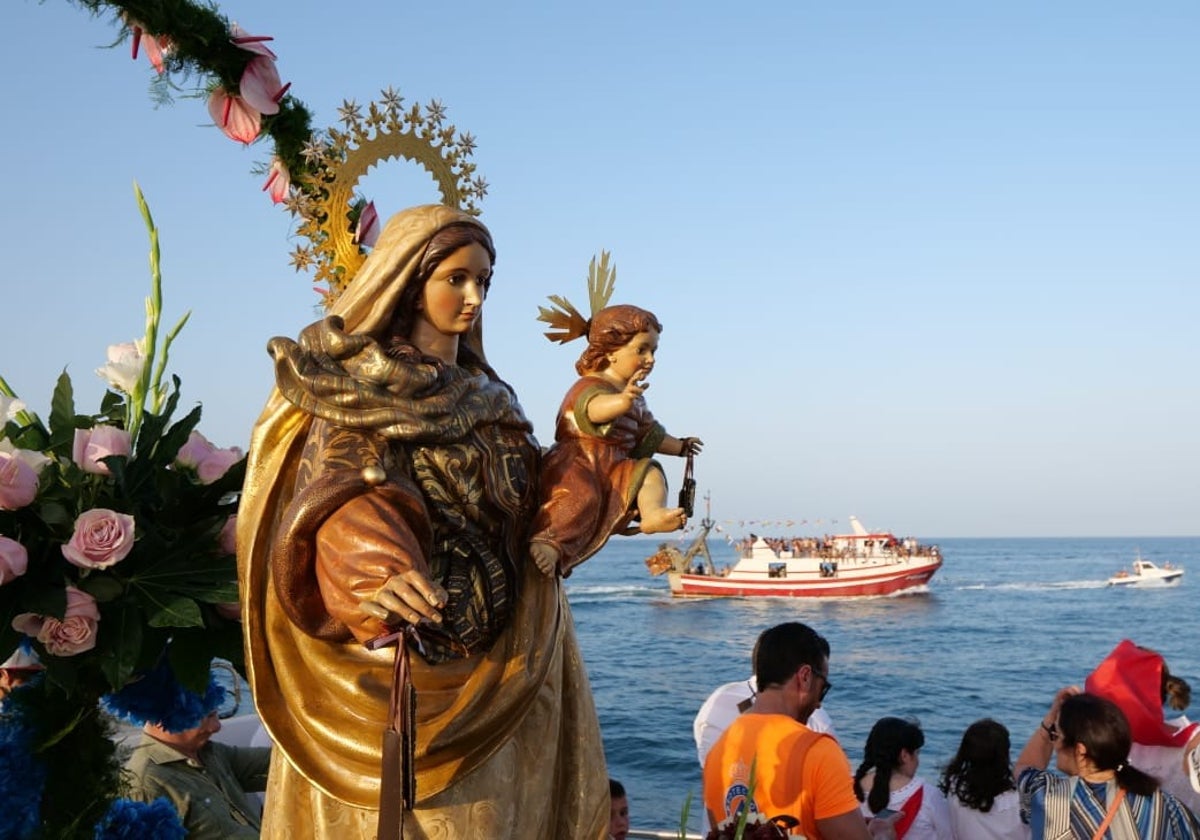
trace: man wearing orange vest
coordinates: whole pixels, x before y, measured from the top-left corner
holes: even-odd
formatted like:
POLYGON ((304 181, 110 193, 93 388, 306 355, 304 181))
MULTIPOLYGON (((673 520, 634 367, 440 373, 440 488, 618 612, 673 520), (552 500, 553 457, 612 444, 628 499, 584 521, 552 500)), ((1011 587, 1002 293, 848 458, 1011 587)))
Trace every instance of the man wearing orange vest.
POLYGON ((813 840, 869 840, 873 837, 894 837, 893 820, 872 820, 869 829, 853 790, 851 766, 836 740, 829 735, 813 732, 805 724, 832 686, 829 680, 829 643, 803 623, 789 622, 765 630, 756 642, 753 658, 758 692, 754 705, 728 727, 705 759, 703 778, 704 801, 711 827, 737 819, 742 808, 748 808, 750 820, 792 817, 792 832, 813 840))

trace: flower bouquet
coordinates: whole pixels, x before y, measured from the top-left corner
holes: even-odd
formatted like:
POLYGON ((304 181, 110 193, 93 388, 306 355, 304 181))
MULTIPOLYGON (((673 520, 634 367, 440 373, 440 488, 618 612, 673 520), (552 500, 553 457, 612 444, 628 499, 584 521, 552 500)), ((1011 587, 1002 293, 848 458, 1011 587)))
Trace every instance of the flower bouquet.
POLYGON ((723 821, 709 831, 705 840, 786 840, 789 836, 787 830, 800 823, 790 816, 780 816, 769 819, 756 812, 752 815, 746 816, 741 815, 723 821))
POLYGON ((136 195, 151 238, 152 295, 147 299, 146 333, 139 341, 109 348, 107 365, 97 371, 110 385, 96 413, 78 412, 70 378, 64 371, 53 392, 47 423, 25 406, 0 377, 0 662, 22 646, 34 653, 45 670, 32 682, 12 692, 0 708, 0 808, 22 819, 0 829, 0 837, 108 836, 128 829, 140 819, 161 823, 162 810, 120 800, 120 768, 110 721, 101 712, 97 702, 165 665, 187 689, 203 694, 214 657, 241 667, 242 637, 235 604, 238 600, 233 521, 245 469, 241 450, 215 448, 196 429, 202 412, 199 405, 177 421, 180 379, 162 383, 169 347, 187 320, 186 314, 159 344, 161 293, 157 231, 140 191, 136 195))

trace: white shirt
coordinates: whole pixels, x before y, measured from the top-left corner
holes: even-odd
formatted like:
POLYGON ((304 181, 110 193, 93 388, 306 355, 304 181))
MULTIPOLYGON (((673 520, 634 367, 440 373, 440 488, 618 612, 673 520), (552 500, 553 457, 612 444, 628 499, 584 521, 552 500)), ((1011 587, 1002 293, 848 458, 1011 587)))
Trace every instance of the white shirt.
MULTIPOLYGON (((1200 815, 1200 794, 1193 787, 1183 765, 1184 757, 1184 747, 1178 747, 1141 744, 1134 742, 1130 751, 1129 764, 1156 778, 1160 781, 1162 789, 1176 797, 1180 802, 1195 813, 1200 815)), ((1191 724, 1185 715, 1165 722, 1178 730, 1191 724)))
MULTIPOLYGON (((744 711, 739 706, 744 703, 746 709, 756 693, 755 678, 728 683, 717 688, 705 701, 694 719, 693 732, 701 768, 709 751, 724 731, 744 711)), ((836 737, 829 715, 819 707, 810 717, 806 725, 815 732, 826 732, 836 737)))
POLYGON ((1013 789, 997 796, 990 810, 985 813, 964 805, 952 794, 947 797, 951 824, 955 837, 961 840, 1030 840, 1031 828, 1020 820, 1019 794, 1013 789))
MULTIPOLYGON (((949 809, 945 797, 935 786, 926 783, 918 777, 911 780, 901 788, 891 791, 887 807, 898 811, 917 790, 923 787, 921 806, 906 835, 906 840, 953 840, 957 837, 975 839, 975 835, 968 834, 956 835, 951 826, 949 809)), ((872 813, 866 802, 862 802, 860 809, 865 817, 871 817, 872 813)))

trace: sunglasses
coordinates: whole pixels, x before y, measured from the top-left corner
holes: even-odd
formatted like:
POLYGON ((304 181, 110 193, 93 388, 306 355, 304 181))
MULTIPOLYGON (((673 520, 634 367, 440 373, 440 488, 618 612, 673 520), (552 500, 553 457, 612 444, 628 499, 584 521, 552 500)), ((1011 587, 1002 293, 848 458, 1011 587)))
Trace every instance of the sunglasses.
POLYGON ((819 701, 823 701, 833 686, 828 677, 828 674, 820 671, 810 665, 810 669, 813 675, 820 678, 823 684, 819 697, 819 701))

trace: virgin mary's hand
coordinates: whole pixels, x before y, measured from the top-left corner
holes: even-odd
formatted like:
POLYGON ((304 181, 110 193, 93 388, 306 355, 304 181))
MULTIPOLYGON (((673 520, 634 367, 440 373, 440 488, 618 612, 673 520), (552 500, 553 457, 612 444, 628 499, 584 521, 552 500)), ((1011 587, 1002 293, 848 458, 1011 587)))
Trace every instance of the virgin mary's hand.
POLYGON ((411 569, 390 577, 372 596, 361 601, 359 607, 361 611, 388 624, 406 623, 415 624, 424 619, 437 623, 443 621, 439 610, 445 606, 448 596, 444 589, 418 570, 411 569))

